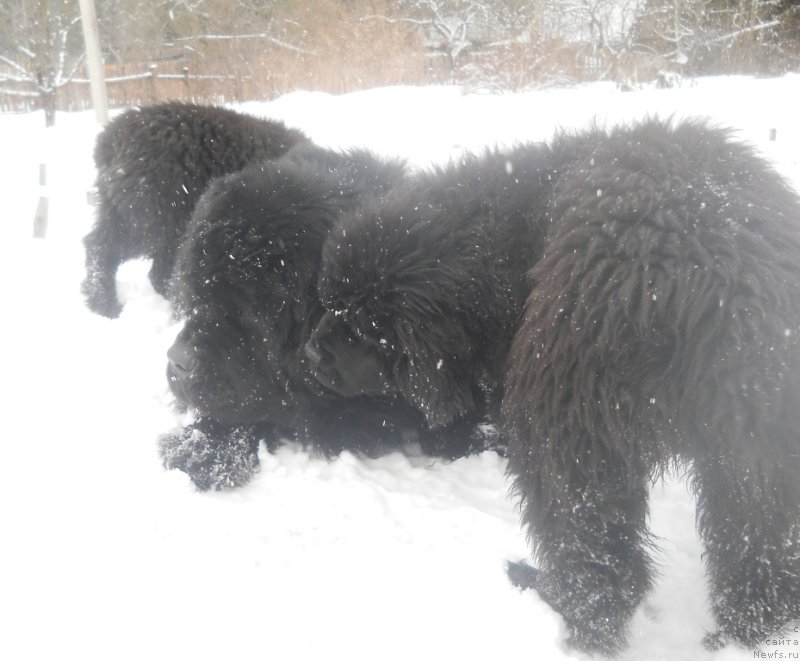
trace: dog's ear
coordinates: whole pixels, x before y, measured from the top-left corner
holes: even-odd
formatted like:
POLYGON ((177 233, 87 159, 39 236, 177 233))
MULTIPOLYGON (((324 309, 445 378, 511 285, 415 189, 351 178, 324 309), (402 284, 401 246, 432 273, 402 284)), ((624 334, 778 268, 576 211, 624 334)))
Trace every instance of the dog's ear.
POLYGON ((404 394, 405 398, 423 413, 429 426, 433 428, 445 426, 466 415, 476 407, 472 387, 474 362, 473 358, 474 350, 461 324, 457 323, 444 327, 439 316, 435 319, 425 314, 415 314, 395 320, 395 331, 397 340, 395 369, 394 370, 396 385, 404 394))
POLYGON ((278 233, 266 231, 264 227, 245 226, 241 228, 231 228, 227 243, 230 247, 228 254, 229 259, 241 265, 249 264, 256 268, 264 268, 271 259, 282 257, 287 251, 287 243, 278 233))

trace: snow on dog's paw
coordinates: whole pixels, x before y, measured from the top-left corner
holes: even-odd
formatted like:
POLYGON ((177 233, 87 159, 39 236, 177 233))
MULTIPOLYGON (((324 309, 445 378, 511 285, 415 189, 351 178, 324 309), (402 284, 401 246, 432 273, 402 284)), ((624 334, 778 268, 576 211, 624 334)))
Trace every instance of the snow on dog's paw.
POLYGON ((200 491, 229 489, 246 484, 259 469, 258 451, 259 439, 251 430, 241 427, 225 427, 209 421, 200 420, 175 433, 164 435, 159 440, 159 449, 164 467, 170 470, 177 469, 187 474, 200 491))
POLYGON ((705 649, 709 651, 717 651, 723 649, 728 644, 729 640, 727 636, 719 630, 714 632, 707 632, 703 638, 702 644, 705 649))
POLYGON ((521 590, 534 589, 537 587, 537 579, 539 574, 539 570, 527 564, 525 561, 517 562, 508 561, 506 564, 506 572, 511 584, 521 590))

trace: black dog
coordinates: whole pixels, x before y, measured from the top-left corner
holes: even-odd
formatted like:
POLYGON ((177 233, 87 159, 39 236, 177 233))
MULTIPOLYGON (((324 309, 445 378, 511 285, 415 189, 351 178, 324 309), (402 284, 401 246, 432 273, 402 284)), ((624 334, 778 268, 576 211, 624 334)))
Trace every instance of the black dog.
POLYGON ((222 108, 169 102, 124 112, 113 120, 98 137, 94 153, 97 170, 98 215, 93 229, 85 238, 87 276, 82 286, 89 307, 95 312, 110 317, 117 317, 122 309, 117 297, 115 277, 118 266, 126 260, 138 257, 153 258, 150 279, 157 293, 165 295, 177 248, 196 202, 212 178, 237 171, 249 163, 280 156, 294 145, 306 139, 301 132, 285 127, 282 123, 248 116, 222 108))
POLYGON ((295 438, 330 456, 346 449, 373 455, 414 440, 432 455, 460 456, 478 448, 471 444, 492 441, 479 435, 472 416, 464 426, 445 433, 429 433, 422 414, 395 394, 346 398, 320 385, 310 372, 303 348, 324 312, 316 292, 323 242, 343 211, 355 209, 365 195, 377 200, 405 176, 402 163, 381 160, 362 150, 344 154, 302 145, 275 162, 249 166, 238 173, 214 181, 199 202, 178 255, 169 297, 187 322, 169 352, 168 380, 178 402, 197 413, 199 422, 160 441, 166 466, 185 470, 200 488, 235 486, 246 481, 258 464, 256 455, 260 438, 269 441, 277 435, 295 438))
POLYGON ((728 133, 693 121, 673 124, 652 120, 630 128, 558 136, 550 145, 524 145, 505 154, 491 153, 418 178, 380 202, 342 219, 325 244, 319 293, 327 309, 307 348, 321 382, 344 395, 397 391, 424 413, 431 426, 448 425, 471 413, 476 386, 503 393, 501 421, 509 440, 509 467, 539 564, 522 578, 565 618, 574 646, 611 655, 624 645, 628 621, 650 586, 653 573, 646 520, 649 483, 674 461, 687 462, 698 497, 698 525, 706 546, 713 609, 720 630, 717 638, 752 645, 800 612, 800 198, 753 150, 732 140, 728 133))

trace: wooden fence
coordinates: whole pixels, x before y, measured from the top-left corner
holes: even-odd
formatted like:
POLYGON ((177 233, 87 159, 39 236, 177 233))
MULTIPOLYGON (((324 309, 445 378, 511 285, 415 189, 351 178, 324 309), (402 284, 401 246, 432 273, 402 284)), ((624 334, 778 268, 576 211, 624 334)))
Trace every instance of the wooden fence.
MULTIPOLYGON (((187 66, 181 67, 179 71, 161 71, 157 64, 150 64, 144 72, 113 74, 106 78, 109 106, 113 108, 144 104, 168 98, 189 101, 224 103, 245 100, 242 96, 247 77, 232 75, 214 75, 192 74, 187 66)), ((41 97, 33 85, 7 84, 0 88, 0 112, 26 112, 41 108, 41 97)), ((59 110, 74 111, 91 109, 91 98, 88 78, 74 78, 56 91, 56 105, 59 110)))

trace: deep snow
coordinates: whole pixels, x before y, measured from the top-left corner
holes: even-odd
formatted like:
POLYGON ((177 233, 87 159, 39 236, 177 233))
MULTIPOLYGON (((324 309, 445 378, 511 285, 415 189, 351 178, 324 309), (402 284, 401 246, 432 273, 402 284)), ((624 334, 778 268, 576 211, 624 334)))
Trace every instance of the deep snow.
MULTIPOLYGON (((42 114, 0 115, 0 171, 6 215, 1 225, 0 293, 4 310, 1 394, 5 418, 0 489, 0 658, 12 660, 311 659, 580 659, 564 647, 560 619, 532 593, 520 593, 506 581, 503 562, 529 556, 504 476, 504 462, 492 453, 448 463, 396 454, 370 461, 347 453, 330 463, 289 445, 272 456, 261 450, 262 470, 246 488, 200 495, 184 475, 160 468, 155 437, 181 422, 171 408, 164 374, 166 350, 178 330, 165 303, 149 287, 146 262, 130 262, 119 273, 121 295, 128 303, 120 319, 111 321, 89 314, 79 295, 83 255, 80 239, 93 221, 86 194, 94 179, 91 151, 97 129, 91 112, 58 115, 56 128, 44 131, 42 114), (30 239, 38 191, 38 162, 49 155, 50 224, 46 240, 30 239)), ((608 83, 507 95, 464 94, 452 87, 378 89, 338 97, 301 91, 267 103, 243 103, 241 110, 285 120, 326 146, 366 146, 422 166, 491 144, 547 139, 555 128, 631 120, 649 114, 702 115, 739 130, 800 187, 799 75, 776 79, 708 78, 674 89, 621 93, 608 83)), ((633 622, 626 660, 753 659, 753 651, 729 648, 712 655, 699 645, 705 631, 712 628, 691 496, 678 475, 654 486, 651 523, 660 540, 660 579, 633 622)))

